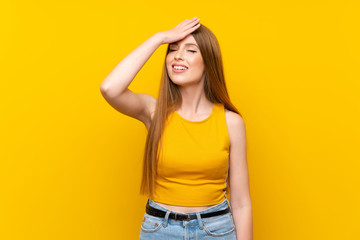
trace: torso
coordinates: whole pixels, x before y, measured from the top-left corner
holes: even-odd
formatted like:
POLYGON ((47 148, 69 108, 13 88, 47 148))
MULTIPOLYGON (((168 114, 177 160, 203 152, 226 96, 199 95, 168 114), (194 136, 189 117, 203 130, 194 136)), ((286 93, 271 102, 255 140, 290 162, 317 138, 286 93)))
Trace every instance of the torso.
MULTIPOLYGON (((180 206, 174 205, 170 205, 162 203, 157 202, 153 201, 157 204, 165 208, 175 212, 185 213, 196 212, 202 211, 212 207, 216 205, 212 205, 196 207, 180 206)), ((225 109, 225 115, 227 127, 229 132, 231 132, 229 122, 229 120, 228 120, 231 116, 231 111, 225 109)), ((151 112, 151 113, 151 121, 153 118, 154 111, 151 112)), ((146 127, 149 131, 149 125, 146 125, 146 127)), ((199 120, 195 120, 193 121, 197 121, 199 120)), ((193 120, 191 119, 190 119, 188 120, 193 120)))

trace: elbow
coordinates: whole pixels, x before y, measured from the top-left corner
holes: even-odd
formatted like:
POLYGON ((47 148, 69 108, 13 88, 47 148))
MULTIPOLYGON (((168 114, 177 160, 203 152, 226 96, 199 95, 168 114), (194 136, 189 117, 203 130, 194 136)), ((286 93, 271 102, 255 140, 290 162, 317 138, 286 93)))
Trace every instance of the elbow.
POLYGON ((102 82, 100 86, 100 91, 102 95, 104 95, 109 93, 109 89, 110 89, 108 85, 110 85, 105 83, 106 82, 102 82))
POLYGON ((100 85, 100 89, 101 93, 102 93, 106 92, 108 88, 105 84, 105 79, 100 85))
POLYGON ((105 88, 105 87, 101 85, 100 87, 100 91, 103 95, 107 92, 107 88, 105 88))
POLYGON ((239 204, 235 203, 230 205, 233 207, 231 208, 236 209, 252 209, 252 205, 251 203, 243 204, 239 204))
POLYGON ((114 88, 107 87, 103 85, 100 86, 100 91, 103 96, 107 98, 117 98, 122 95, 125 91, 114 91, 114 88))

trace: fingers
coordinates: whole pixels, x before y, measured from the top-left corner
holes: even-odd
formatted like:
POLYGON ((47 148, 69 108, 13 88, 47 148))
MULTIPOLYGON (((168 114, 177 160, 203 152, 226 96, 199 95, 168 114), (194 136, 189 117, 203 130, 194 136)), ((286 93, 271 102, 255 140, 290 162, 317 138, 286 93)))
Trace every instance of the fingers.
POLYGON ((191 20, 183 25, 179 27, 182 30, 180 31, 187 32, 193 28, 194 27, 199 25, 199 23, 200 19, 194 19, 192 20, 191 20))
POLYGON ((201 20, 196 18, 198 17, 195 17, 191 19, 187 19, 178 24, 177 27, 187 26, 189 24, 195 22, 193 21, 201 20))
POLYGON ((184 27, 184 31, 187 31, 192 30, 190 31, 196 30, 193 28, 198 28, 200 25, 200 19, 196 19, 196 20, 190 22, 186 25, 184 27))
POLYGON ((181 22, 176 26, 179 27, 183 25, 187 22, 189 21, 189 19, 185 19, 185 20, 181 22))
POLYGON ((186 35, 190 34, 191 33, 200 27, 200 23, 196 25, 186 31, 186 35))
POLYGON ((184 22, 188 20, 188 19, 185 20, 179 23, 176 27, 178 27, 184 24, 184 22))
POLYGON ((194 24, 199 22, 200 20, 201 19, 197 19, 196 17, 186 22, 184 26, 188 26, 189 25, 193 26, 194 24))

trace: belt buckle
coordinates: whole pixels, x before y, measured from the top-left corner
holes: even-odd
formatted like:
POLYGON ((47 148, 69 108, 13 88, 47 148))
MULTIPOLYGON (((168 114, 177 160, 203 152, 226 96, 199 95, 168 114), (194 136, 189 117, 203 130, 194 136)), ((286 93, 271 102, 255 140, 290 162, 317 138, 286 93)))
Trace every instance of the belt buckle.
POLYGON ((190 221, 191 219, 189 214, 184 214, 188 217, 187 218, 183 220, 187 221, 190 221))
MULTIPOLYGON (((190 221, 191 219, 190 215, 188 214, 180 214, 182 215, 186 215, 186 218, 185 219, 181 219, 181 220, 190 221)), ((175 218, 177 221, 177 216, 179 216, 181 216, 176 214, 178 213, 175 213, 175 218)))

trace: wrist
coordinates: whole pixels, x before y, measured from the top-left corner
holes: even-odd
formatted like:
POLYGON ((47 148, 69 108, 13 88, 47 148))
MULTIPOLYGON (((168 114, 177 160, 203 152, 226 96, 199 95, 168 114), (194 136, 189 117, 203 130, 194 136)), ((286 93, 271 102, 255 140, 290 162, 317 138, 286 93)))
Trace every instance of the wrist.
POLYGON ((157 32, 159 33, 156 33, 152 36, 155 40, 156 38, 156 40, 159 44, 160 45, 164 44, 165 43, 163 35, 161 32, 157 32))

